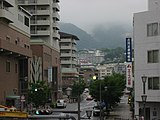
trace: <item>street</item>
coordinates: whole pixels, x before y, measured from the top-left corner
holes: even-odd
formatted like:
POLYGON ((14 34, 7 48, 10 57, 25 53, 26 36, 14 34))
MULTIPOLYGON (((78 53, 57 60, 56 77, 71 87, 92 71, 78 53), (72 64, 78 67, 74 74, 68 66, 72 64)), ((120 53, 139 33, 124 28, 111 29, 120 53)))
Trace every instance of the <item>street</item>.
MULTIPOLYGON (((114 107, 113 110, 112 112, 111 110, 109 117, 105 119, 111 120, 114 120, 116 118, 121 118, 127 120, 131 120, 131 111, 129 110, 129 106, 127 102, 128 102, 128 97, 129 96, 125 95, 121 98, 120 104, 119 102, 118 106, 114 107)), ((93 110, 93 107, 95 103, 94 100, 89 101, 85 100, 85 97, 84 100, 82 100, 80 104, 81 114, 82 119, 87 118, 86 114, 86 110, 91 109, 89 110, 93 110)), ((66 108, 57 108, 53 110, 55 111, 77 111, 78 106, 77 102, 75 103, 68 103, 66 108)), ((91 120, 99 120, 99 116, 95 117, 92 114, 91 120)), ((69 113, 69 114, 73 115, 77 120, 77 114, 69 113)), ((59 114, 58 112, 57 114, 59 114)))

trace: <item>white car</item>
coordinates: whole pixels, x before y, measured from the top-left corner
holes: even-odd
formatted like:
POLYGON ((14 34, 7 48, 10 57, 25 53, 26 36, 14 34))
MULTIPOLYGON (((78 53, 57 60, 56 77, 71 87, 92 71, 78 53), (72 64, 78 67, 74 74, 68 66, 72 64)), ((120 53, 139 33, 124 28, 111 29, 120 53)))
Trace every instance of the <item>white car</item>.
POLYGON ((93 116, 99 116, 100 114, 100 106, 97 104, 95 104, 93 108, 93 116))
POLYGON ((65 100, 63 99, 59 99, 58 101, 57 99, 56 106, 58 108, 63 107, 61 108, 66 108, 67 104, 65 100))

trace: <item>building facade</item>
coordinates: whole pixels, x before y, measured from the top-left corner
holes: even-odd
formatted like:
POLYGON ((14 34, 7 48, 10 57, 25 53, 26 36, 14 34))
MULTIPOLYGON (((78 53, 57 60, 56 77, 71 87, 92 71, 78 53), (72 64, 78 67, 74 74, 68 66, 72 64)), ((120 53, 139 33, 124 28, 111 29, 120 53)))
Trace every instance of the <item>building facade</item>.
POLYGON ((15 0, 1 0, 0 3, 0 55, 0 92, 0 104, 9 105, 7 106, 12 106, 12 105, 18 108, 19 108, 19 104, 20 96, 28 97, 27 96, 28 82, 30 79, 30 59, 32 55, 30 44, 30 22, 29 24, 30 18, 30 14, 22 8, 18 8, 18 7, 15 0))
POLYGON ((145 106, 146 117, 145 120, 147 120, 160 119, 160 70, 160 66, 159 68, 160 62, 160 34, 160 6, 160 0, 149 0, 148 3, 148 11, 138 13, 134 14, 134 59, 135 83, 135 116, 142 116, 143 114, 143 110, 144 106, 143 105, 141 96, 143 95, 143 85, 141 77, 144 75, 148 77, 147 78, 145 86, 145 93, 147 96, 147 100, 145 106))
POLYGON ((34 82, 38 80, 43 80, 47 81, 50 85, 53 91, 52 92, 52 100, 56 100, 58 96, 58 89, 59 91, 61 85, 59 84, 60 78, 60 53, 59 44, 60 36, 58 30, 59 32, 59 26, 58 22, 60 19, 59 13, 60 9, 59 4, 59 0, 18 0, 19 7, 20 6, 24 8, 32 14, 31 21, 30 20, 31 42, 31 47, 33 54, 32 64, 31 73, 31 82, 34 82))
POLYGON ((76 41, 80 39, 77 36, 70 34, 62 32, 60 32, 60 50, 61 66, 61 70, 62 84, 63 88, 67 88, 67 87, 72 85, 74 80, 77 80, 79 75, 78 76, 77 61, 77 54, 76 41))

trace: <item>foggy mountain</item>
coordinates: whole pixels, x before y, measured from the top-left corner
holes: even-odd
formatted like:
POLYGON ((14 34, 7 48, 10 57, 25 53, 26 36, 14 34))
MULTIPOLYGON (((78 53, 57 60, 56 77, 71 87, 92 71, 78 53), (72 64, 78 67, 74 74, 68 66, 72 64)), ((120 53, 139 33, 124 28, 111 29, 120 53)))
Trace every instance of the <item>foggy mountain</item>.
POLYGON ((128 33, 128 30, 131 31, 131 27, 130 29, 126 24, 126 26, 122 25, 114 25, 109 27, 101 26, 95 27, 92 32, 92 35, 89 34, 83 30, 76 26, 70 23, 60 23, 60 31, 76 35, 80 40, 81 41, 77 41, 77 48, 80 49, 85 49, 83 48, 89 49, 104 48, 108 48, 125 47, 125 34, 128 33))

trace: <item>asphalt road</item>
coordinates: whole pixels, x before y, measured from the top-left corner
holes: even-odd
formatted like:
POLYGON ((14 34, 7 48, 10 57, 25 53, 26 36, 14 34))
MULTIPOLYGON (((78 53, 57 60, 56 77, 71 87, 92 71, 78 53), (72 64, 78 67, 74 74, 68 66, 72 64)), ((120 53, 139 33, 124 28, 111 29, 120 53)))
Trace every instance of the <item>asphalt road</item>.
MULTIPOLYGON (((93 107, 95 104, 94 100, 87 101, 86 98, 88 95, 87 93, 83 95, 83 99, 80 104, 81 115, 79 115, 83 118, 87 118, 86 114, 86 110, 93 110, 93 107)), ((55 111, 77 111, 78 109, 78 103, 77 102, 75 103, 67 103, 67 107, 65 108, 57 108, 53 110, 55 111)), ((92 116, 91 120, 97 120, 100 118, 98 117, 94 117, 92 116)), ((69 113, 72 115, 76 118, 77 118, 77 114, 75 114, 69 113)), ((57 114, 59 114, 58 112, 57 114)))
MULTIPOLYGON (((128 96, 126 95, 124 95, 121 99, 121 101, 118 106, 113 109, 114 110, 110 112, 110 114, 109 118, 106 119, 110 120, 114 120, 116 118, 120 118, 124 119, 131 120, 131 111, 129 109, 129 105, 127 104, 128 100, 128 96)), ((87 117, 86 114, 86 110, 90 110, 89 109, 93 110, 93 107, 95 103, 94 100, 89 101, 85 100, 85 98, 84 96, 84 100, 81 101, 80 106, 81 112, 81 116, 82 118, 86 118, 87 117)), ((78 105, 77 103, 68 103, 66 108, 61 108, 63 109, 59 108, 53 110, 57 111, 77 111, 78 105)), ((93 114, 90 120, 99 120, 99 117, 93 117, 93 114)), ((72 115, 77 119, 77 114, 68 113, 72 115)), ((84 95, 86 96, 88 95, 84 95)), ((58 112, 57 114, 59 114, 58 112)))

